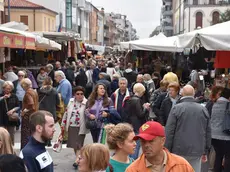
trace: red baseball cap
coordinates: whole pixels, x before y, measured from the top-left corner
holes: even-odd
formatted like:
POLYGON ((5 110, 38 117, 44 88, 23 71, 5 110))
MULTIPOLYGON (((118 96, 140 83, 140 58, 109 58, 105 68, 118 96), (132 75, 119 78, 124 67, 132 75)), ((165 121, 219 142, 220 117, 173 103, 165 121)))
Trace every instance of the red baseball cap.
POLYGON ((137 140, 141 138, 142 139, 148 141, 152 140, 156 137, 158 136, 165 137, 165 133, 164 128, 160 123, 152 121, 149 121, 147 122, 141 126, 139 130, 139 134, 134 137, 134 140, 137 140))

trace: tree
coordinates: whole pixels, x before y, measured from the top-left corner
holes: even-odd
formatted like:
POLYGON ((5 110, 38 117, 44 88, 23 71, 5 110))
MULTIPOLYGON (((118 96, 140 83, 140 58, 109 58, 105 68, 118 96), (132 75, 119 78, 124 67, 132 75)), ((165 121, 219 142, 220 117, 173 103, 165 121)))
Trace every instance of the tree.
POLYGON ((227 9, 225 12, 220 15, 220 23, 228 21, 230 21, 230 9, 227 9))
POLYGON ((158 25, 149 36, 149 37, 153 37, 154 35, 158 35, 160 33, 161 29, 160 25, 159 27, 158 25))

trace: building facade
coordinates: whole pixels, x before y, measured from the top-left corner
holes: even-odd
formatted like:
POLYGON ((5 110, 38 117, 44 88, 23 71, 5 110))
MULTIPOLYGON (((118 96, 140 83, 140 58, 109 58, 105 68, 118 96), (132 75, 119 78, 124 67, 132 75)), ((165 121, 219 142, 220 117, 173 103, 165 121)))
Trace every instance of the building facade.
MULTIPOLYGON (((35 4, 25 0, 11 0, 10 3, 10 21, 22 22, 23 23, 29 27, 29 31, 55 31, 56 15, 59 14, 51 10, 40 5, 35 4)), ((5 6, 5 10, 7 10, 8 6, 8 4, 6 0, 5 6)))
POLYGON ((161 9, 161 16, 160 20, 161 24, 161 31, 167 36, 172 36, 173 34, 173 0, 163 0, 163 5, 161 9))
POLYGON ((229 7, 230 9, 230 1, 224 0, 185 0, 187 1, 179 0, 175 0, 173 4, 173 24, 174 34, 179 34, 189 32, 194 30, 198 28, 202 28, 206 27, 219 23, 220 17, 221 14, 225 12, 229 7))

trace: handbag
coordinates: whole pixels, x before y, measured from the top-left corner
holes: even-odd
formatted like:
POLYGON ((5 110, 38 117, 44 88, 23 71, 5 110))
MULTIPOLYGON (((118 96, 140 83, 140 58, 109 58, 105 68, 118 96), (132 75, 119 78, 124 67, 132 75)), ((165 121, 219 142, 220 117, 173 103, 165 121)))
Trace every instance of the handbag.
POLYGON ((97 128, 97 124, 96 119, 93 120, 87 117, 86 118, 86 124, 85 124, 87 129, 96 129, 97 128))
MULTIPOLYGON (((15 112, 11 115, 8 115, 8 117, 9 121, 16 122, 18 122, 20 120, 19 115, 19 114, 15 112)), ((5 105, 7 112, 9 111, 6 99, 4 99, 5 105)))
POLYGON ((57 140, 53 147, 53 151, 57 153, 60 153, 62 149, 62 141, 58 139, 57 140))
POLYGON ((224 118, 223 125, 223 132, 228 135, 230 135, 230 113, 229 106, 230 102, 228 102, 226 106, 224 118))

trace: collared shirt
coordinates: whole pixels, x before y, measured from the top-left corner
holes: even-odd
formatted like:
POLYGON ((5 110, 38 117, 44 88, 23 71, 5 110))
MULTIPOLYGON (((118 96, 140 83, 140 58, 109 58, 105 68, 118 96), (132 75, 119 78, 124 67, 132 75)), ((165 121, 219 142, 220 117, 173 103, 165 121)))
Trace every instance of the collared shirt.
POLYGON ((151 169, 152 172, 165 172, 165 169, 167 161, 167 155, 165 151, 163 151, 164 153, 164 159, 162 164, 160 165, 153 165, 146 159, 145 158, 146 167, 150 169, 151 169))
POLYGON ((23 101, 23 100, 25 93, 24 89, 22 88, 20 83, 17 84, 16 92, 16 96, 17 96, 19 101, 23 101))

